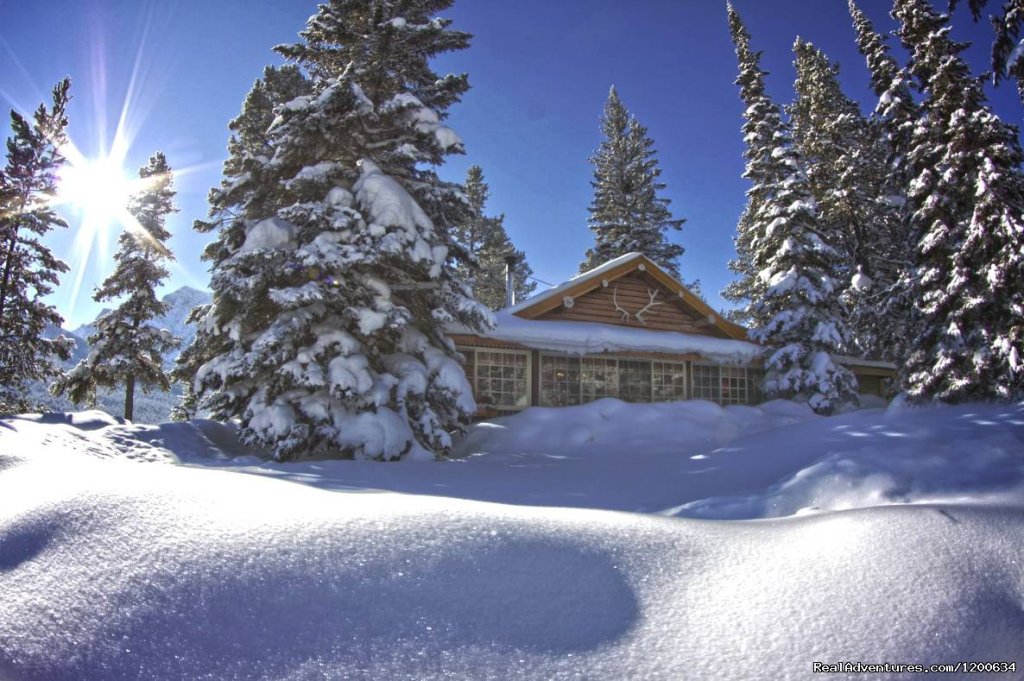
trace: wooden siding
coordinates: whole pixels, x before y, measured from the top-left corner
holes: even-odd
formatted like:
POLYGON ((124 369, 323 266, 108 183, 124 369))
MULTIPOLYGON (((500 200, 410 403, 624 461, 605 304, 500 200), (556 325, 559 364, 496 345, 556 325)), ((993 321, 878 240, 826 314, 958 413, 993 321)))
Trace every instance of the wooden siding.
POLYGON ((593 322, 640 328, 681 332, 723 338, 729 338, 726 333, 702 316, 678 295, 644 272, 634 271, 609 282, 608 287, 600 286, 574 299, 572 308, 561 305, 540 315, 537 319, 593 322), (662 304, 652 306, 643 315, 645 324, 637 320, 635 314, 651 302, 650 291, 658 292, 654 302, 662 304), (616 307, 615 302, 629 313, 628 321, 616 307))

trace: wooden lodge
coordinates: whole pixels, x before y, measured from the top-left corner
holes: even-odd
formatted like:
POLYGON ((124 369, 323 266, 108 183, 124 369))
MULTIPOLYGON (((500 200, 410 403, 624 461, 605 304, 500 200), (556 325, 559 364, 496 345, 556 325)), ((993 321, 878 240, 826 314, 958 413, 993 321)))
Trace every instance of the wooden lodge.
MULTIPOLYGON (((609 397, 635 402, 705 399, 723 405, 761 403, 761 346, 748 341, 746 329, 725 319, 645 255, 631 252, 496 314, 497 326, 485 335, 465 333, 465 329, 452 329, 451 336, 466 359, 465 368, 482 415, 513 412, 532 406, 567 406, 609 397)), ((884 396, 895 367, 886 363, 837 358, 857 376, 862 394, 884 396)))

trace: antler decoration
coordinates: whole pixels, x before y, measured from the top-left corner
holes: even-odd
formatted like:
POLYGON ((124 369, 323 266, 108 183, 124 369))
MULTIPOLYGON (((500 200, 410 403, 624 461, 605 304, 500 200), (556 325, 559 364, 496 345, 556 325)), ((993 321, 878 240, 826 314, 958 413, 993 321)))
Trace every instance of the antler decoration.
MULTIPOLYGON (((646 325, 643 315, 647 312, 654 306, 664 304, 664 301, 655 301, 660 291, 656 289, 654 290, 648 289, 648 294, 650 299, 647 305, 642 308, 632 315, 642 324, 646 325)), ((623 322, 628 322, 631 314, 617 303, 617 286, 613 290, 613 303, 616 309, 622 316, 623 322)))
POLYGON ((617 285, 613 290, 613 303, 616 310, 622 314, 623 321, 628 322, 630 315, 630 313, 620 306, 617 301, 617 285))
POLYGON ((635 313, 635 317, 642 324, 647 325, 643 318, 643 314, 656 305, 664 304, 663 301, 655 301, 659 292, 656 288, 655 290, 648 289, 648 293, 650 299, 649 303, 635 313))

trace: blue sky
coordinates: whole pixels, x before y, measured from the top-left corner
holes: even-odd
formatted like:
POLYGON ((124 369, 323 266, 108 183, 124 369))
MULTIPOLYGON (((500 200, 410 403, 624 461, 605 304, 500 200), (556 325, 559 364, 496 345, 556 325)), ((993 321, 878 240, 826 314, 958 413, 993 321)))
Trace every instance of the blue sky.
MULTIPOLYGON (((685 279, 699 278, 712 305, 723 306, 717 292, 731 279, 726 263, 733 256, 732 235, 744 203, 741 105, 734 83, 737 65, 728 33, 724 0, 460 0, 448 13, 455 27, 475 34, 471 49, 441 57, 438 70, 468 72, 472 89, 451 111, 449 123, 465 140, 467 155, 451 158, 440 171, 447 179, 462 180, 469 164, 480 164, 491 187, 490 214, 505 213, 507 230, 541 280, 556 284, 573 275, 593 237, 585 222, 591 197, 589 156, 599 144, 598 118, 611 84, 654 139, 672 210, 688 220, 676 237, 686 248, 680 267, 685 279)), ((0 106, 28 111, 46 99, 53 84, 67 74, 73 77, 69 135, 87 157, 108 149, 124 108, 131 142, 124 162, 132 176, 154 150, 164 150, 172 167, 183 171, 177 178, 179 213, 169 220, 176 263, 166 291, 185 284, 206 288, 209 276, 198 255, 210 237, 191 231, 192 220, 206 216, 206 190, 218 182, 227 142, 227 125, 265 64, 280 63, 271 46, 294 41, 316 4, 298 0, 240 0, 156 2, 149 0, 0 0, 0 106)), ((733 0, 764 57, 770 92, 781 104, 792 99, 792 43, 797 36, 811 41, 841 64, 844 89, 869 111, 873 106, 866 69, 855 45, 845 0, 733 0)), ((53 299, 70 329, 93 318, 100 307, 91 300, 92 289, 109 271, 119 225, 113 225, 82 266, 67 275, 53 299)), ((986 67, 990 30, 986 22, 974 25, 963 7, 954 18, 954 36, 977 42, 968 53, 978 72, 986 67)), ((83 257, 72 241, 82 216, 64 208, 72 228, 48 239, 58 256, 71 263, 83 257)), ((1013 88, 1004 86, 989 92, 1004 119, 1018 124, 1022 110, 1013 88)), ((862 0, 861 6, 881 30, 892 29, 888 0, 862 0)))

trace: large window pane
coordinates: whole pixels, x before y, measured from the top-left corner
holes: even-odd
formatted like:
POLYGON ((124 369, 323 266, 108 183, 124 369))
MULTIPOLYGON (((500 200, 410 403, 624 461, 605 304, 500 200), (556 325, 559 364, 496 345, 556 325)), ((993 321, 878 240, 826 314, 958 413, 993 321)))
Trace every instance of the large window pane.
POLYGON ((719 366, 701 365, 694 364, 692 367, 692 397, 695 399, 702 399, 719 402, 721 397, 719 378, 719 366))
POLYGON ((604 397, 618 397, 619 393, 617 361, 613 359, 593 358, 583 358, 581 362, 581 390, 583 402, 589 402, 604 397))
POLYGON ((618 364, 619 372, 619 399, 630 402, 651 402, 652 378, 652 367, 651 362, 639 360, 619 360, 618 364))
POLYGON ((687 398, 685 364, 669 362, 653 362, 651 367, 652 379, 652 400, 657 401, 670 401, 683 400, 687 398))
POLYGON ((721 379, 721 404, 747 404, 748 402, 746 369, 741 367, 724 367, 719 367, 721 379))
POLYGON ((580 359, 576 357, 548 356, 541 356, 540 377, 541 381, 540 392, 541 404, 547 406, 562 406, 580 404, 580 359))
POLYGON ((761 368, 747 368, 748 378, 749 404, 759 404, 764 401, 764 396, 762 390, 762 386, 764 378, 764 370, 761 368))
POLYGON ((498 409, 517 409, 529 406, 529 395, 527 389, 528 365, 528 355, 524 353, 504 352, 477 350, 475 354, 475 372, 474 395, 479 407, 487 406, 498 409))

